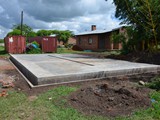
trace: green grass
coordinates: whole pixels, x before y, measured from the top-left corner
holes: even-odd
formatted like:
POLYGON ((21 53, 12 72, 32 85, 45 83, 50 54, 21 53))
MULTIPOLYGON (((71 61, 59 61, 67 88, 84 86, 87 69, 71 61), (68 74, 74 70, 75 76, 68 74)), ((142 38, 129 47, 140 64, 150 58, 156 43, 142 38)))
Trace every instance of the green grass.
POLYGON ((156 76, 157 77, 152 78, 151 82, 152 80, 152 82, 147 83, 146 86, 152 89, 160 90, 160 77, 156 76))
POLYGON ((71 49, 65 48, 57 48, 57 53, 60 54, 65 54, 69 53, 74 54, 94 54, 98 55, 96 54, 101 55, 105 55, 103 56, 114 54, 115 55, 119 55, 120 53, 120 51, 112 51, 98 52, 91 52, 79 51, 75 51, 71 49))
MULTIPOLYGON (((0 120, 108 120, 108 118, 106 118, 98 116, 87 116, 83 115, 76 110, 72 108, 66 104, 67 101, 65 97, 66 96, 70 95, 69 94, 77 89, 77 87, 68 87, 62 86, 57 88, 56 88, 40 95, 39 94, 38 98, 33 101, 29 101, 29 100, 26 95, 22 94, 24 93, 19 93, 15 91, 9 92, 9 96, 5 98, 0 97, 0 120), (51 98, 51 100, 48 99, 51 98)), ((151 94, 151 98, 155 99, 156 103, 153 103, 153 107, 146 110, 142 110, 134 113, 131 117, 123 117, 113 118, 116 120, 159 120, 160 118, 160 92, 154 92, 151 94)))
POLYGON ((0 46, 0 56, 8 56, 7 52, 5 50, 4 46, 0 46))
POLYGON ((18 93, 14 91, 15 92, 10 92, 8 97, 6 98, 4 98, 0 97, 0 120, 98 120, 105 120, 103 119, 105 118, 92 116, 92 117, 85 116, 81 114, 74 109, 68 106, 67 108, 66 105, 66 99, 62 98, 65 96, 66 96, 73 91, 74 91, 78 88, 70 87, 66 87, 62 86, 49 91, 43 94, 39 95, 37 99, 33 101, 29 101, 26 96, 22 93, 18 93), (52 98, 50 101, 49 98, 52 98))
POLYGON ((0 39, 0 43, 4 43, 4 40, 2 39, 0 39))

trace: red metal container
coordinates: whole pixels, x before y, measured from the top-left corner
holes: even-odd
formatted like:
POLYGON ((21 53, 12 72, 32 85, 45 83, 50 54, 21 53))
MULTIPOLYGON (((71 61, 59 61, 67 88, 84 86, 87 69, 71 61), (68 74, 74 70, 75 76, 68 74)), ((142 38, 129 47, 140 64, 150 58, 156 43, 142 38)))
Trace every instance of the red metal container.
POLYGON ((41 42, 42 47, 41 45, 42 48, 42 51, 45 52, 57 52, 57 38, 55 37, 43 37, 42 41, 41 42))
POLYGON ((28 38, 28 42, 30 43, 34 41, 36 41, 40 46, 41 48, 42 44, 41 46, 43 37, 38 36, 36 37, 32 37, 28 38))
POLYGON ((8 36, 10 37, 6 37, 4 38, 5 42, 5 50, 9 53, 16 54, 20 54, 25 52, 26 48, 26 38, 23 36, 8 36))

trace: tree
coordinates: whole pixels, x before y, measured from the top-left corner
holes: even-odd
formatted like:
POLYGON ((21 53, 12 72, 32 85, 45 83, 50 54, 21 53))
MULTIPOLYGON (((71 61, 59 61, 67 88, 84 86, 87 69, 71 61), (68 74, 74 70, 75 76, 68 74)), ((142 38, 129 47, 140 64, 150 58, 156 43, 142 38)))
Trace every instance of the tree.
POLYGON ((47 36, 51 35, 51 32, 48 30, 40 30, 38 31, 37 32, 37 36, 47 36))
MULTIPOLYGON (((22 35, 28 37, 33 37, 38 36, 36 34, 31 27, 25 24, 23 26, 22 35)), ((19 24, 15 25, 13 25, 12 30, 12 31, 7 34, 7 36, 16 35, 21 35, 21 25, 19 24)))
POLYGON ((158 42, 160 42, 160 5, 160 1, 158 0, 119 0, 113 0, 114 5, 115 3, 116 8, 116 12, 115 16, 120 20, 122 21, 121 24, 127 24, 133 26, 134 30, 137 32, 138 38, 137 36, 138 42, 142 43, 143 49, 145 45, 148 50, 158 49, 158 42))
POLYGON ((57 35, 58 41, 60 42, 61 41, 65 44, 67 44, 69 37, 73 36, 73 33, 71 31, 67 30, 63 31, 55 30, 41 30, 37 31, 37 36, 48 36, 53 34, 57 35))
POLYGON ((21 31, 17 29, 14 29, 14 30, 8 33, 7 36, 20 35, 21 35, 21 31))
POLYGON ((69 43, 68 42, 69 37, 73 36, 73 33, 71 31, 67 30, 65 31, 59 31, 58 36, 58 41, 60 42, 61 41, 65 44, 69 43))
MULTIPOLYGON (((22 27, 23 28, 22 31, 22 35, 26 36, 27 38, 28 36, 28 34, 33 33, 33 29, 29 26, 25 24, 23 24, 22 27)), ((16 30, 21 30, 21 25, 19 24, 15 25, 13 25, 12 29, 14 30, 18 29, 16 30)))

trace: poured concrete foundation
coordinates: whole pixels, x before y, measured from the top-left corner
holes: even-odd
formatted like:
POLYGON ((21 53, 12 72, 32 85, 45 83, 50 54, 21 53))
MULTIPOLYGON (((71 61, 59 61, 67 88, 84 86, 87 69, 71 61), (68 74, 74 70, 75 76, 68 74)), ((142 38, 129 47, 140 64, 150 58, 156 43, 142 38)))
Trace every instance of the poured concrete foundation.
POLYGON ((70 54, 49 54, 29 55, 17 55, 13 54, 15 55, 11 55, 10 59, 14 64, 24 75, 33 85, 40 85, 58 83, 76 82, 89 79, 92 80, 99 78, 104 78, 113 76, 137 74, 151 72, 156 72, 160 70, 160 66, 156 65, 138 63, 134 63, 125 61, 109 59, 100 59, 82 55, 70 54))

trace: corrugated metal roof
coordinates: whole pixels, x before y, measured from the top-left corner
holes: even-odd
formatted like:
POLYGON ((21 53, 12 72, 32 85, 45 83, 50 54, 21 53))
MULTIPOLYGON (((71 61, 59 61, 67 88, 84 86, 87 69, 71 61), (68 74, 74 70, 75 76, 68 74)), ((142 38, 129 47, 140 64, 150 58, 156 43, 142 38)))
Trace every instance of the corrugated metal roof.
POLYGON ((98 34, 110 32, 113 30, 95 30, 93 31, 88 31, 76 34, 77 35, 85 35, 94 34, 98 34))
POLYGON ((76 34, 76 36, 81 35, 86 35, 95 34, 99 34, 111 32, 119 29, 125 26, 120 26, 122 27, 115 28, 111 30, 100 30, 88 31, 76 34))

